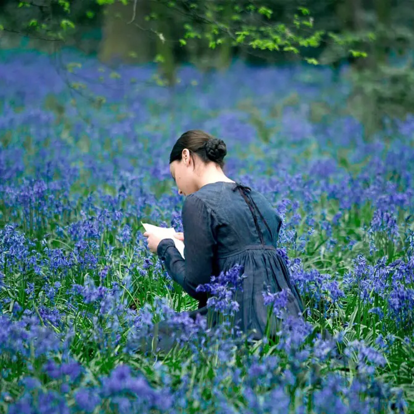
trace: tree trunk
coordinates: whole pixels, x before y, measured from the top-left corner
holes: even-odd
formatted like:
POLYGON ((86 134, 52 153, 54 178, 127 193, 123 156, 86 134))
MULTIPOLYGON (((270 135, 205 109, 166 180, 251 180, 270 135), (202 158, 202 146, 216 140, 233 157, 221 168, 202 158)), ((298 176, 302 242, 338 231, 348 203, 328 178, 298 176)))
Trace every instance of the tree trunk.
POLYGON ((175 37, 177 23, 173 14, 167 15, 170 12, 166 8, 154 1, 151 5, 151 11, 157 14, 158 18, 153 23, 153 27, 155 27, 155 41, 156 55, 160 55, 161 59, 159 66, 159 70, 162 76, 169 86, 175 85, 176 79, 176 66, 174 50, 175 42, 177 41, 175 37))
POLYGON ((136 4, 135 17, 134 14, 134 2, 129 2, 125 5, 118 1, 105 7, 104 13, 103 32, 103 37, 100 44, 98 56, 101 61, 105 62, 109 62, 114 59, 134 63, 145 63, 154 59, 153 51, 154 36, 146 27, 145 17, 149 12, 148 1, 142 0, 137 0, 136 4))
POLYGON ((380 64, 385 63, 387 57, 389 45, 388 44, 387 30, 389 30, 391 21, 391 0, 375 0, 375 6, 377 18, 377 33, 378 33, 375 45, 375 53, 376 61, 380 64))

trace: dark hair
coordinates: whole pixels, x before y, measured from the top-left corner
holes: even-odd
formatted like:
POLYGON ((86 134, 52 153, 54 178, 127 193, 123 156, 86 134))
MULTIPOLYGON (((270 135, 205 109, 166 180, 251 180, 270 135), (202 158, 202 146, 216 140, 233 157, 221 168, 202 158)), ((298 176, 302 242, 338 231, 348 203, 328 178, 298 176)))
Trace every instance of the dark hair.
POLYGON ((190 157, 194 153, 198 155, 205 164, 212 161, 218 164, 222 169, 224 165, 223 159, 227 153, 226 145, 224 141, 216 138, 205 132, 200 130, 191 130, 182 134, 175 144, 170 154, 170 164, 174 161, 181 161, 182 157, 182 152, 186 147, 190 152, 190 157))

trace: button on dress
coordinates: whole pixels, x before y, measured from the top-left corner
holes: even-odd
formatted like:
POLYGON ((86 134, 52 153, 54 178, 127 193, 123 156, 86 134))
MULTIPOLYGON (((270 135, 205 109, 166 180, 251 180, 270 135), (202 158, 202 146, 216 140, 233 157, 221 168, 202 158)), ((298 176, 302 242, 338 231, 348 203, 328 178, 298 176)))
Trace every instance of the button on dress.
POLYGON ((288 269, 283 259, 276 250, 278 237, 282 222, 280 216, 276 213, 267 199, 257 191, 239 183, 221 181, 205 185, 196 192, 186 197, 183 207, 182 214, 185 247, 184 251, 185 261, 176 248, 172 239, 164 239, 159 244, 157 252, 171 278, 181 285, 185 291, 199 302, 198 309, 189 313, 193 320, 199 314, 206 316, 208 293, 195 291, 198 285, 209 283, 212 275, 218 276, 222 271, 226 272, 236 264, 244 267, 243 291, 238 291, 234 299, 239 303, 239 309, 235 315, 235 319, 242 331, 251 334, 253 339, 260 339, 264 336, 268 314, 268 307, 264 304, 263 291, 278 292, 284 289, 289 289, 287 309, 288 314, 298 316, 303 310, 303 305, 296 287, 292 285, 288 269))

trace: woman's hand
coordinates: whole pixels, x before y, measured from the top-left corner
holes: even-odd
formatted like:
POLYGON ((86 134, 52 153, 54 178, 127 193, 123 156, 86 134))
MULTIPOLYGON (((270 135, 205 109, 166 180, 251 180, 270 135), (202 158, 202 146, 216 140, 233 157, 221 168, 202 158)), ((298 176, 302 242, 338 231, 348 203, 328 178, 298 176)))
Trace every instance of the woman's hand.
MULTIPOLYGON (((145 232, 143 235, 148 238, 147 239, 147 246, 152 253, 157 253, 157 249, 159 244, 165 237, 161 237, 156 235, 155 233, 145 232)), ((175 234, 174 233, 174 237, 184 242, 184 234, 181 232, 179 232, 175 234)))
POLYGON ((157 249, 160 242, 160 241, 164 239, 164 237, 161 237, 153 233, 147 232, 146 232, 143 234, 146 238, 147 236, 147 246, 152 253, 157 253, 157 249))
POLYGON ((176 232, 178 233, 174 234, 174 237, 178 239, 179 240, 184 242, 184 234, 181 232, 176 232))

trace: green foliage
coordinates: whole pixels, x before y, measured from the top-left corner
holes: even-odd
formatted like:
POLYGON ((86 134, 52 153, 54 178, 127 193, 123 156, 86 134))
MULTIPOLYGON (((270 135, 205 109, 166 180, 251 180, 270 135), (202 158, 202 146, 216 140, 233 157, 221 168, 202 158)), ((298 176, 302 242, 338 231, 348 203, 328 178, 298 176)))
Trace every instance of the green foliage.
MULTIPOLYGON (((201 47, 215 49, 221 47, 226 48, 231 47, 274 52, 285 52, 301 56, 301 49, 319 47, 325 34, 325 30, 314 30, 314 20, 309 9, 300 5, 294 6, 294 12, 281 19, 271 3, 264 1, 260 4, 244 1, 225 0, 220 2, 205 1, 180 2, 159 0, 151 4, 141 19, 149 25, 143 29, 152 32, 163 43, 172 41, 189 50, 194 49, 199 43, 201 47), (166 22, 173 22, 176 38, 173 39, 168 31, 166 22)), ((70 42, 79 29, 76 20, 79 13, 74 3, 64 0, 51 0, 50 7, 42 9, 40 14, 37 6, 33 3, 24 1, 19 3, 17 8, 11 8, 10 14, 15 20, 5 29, 20 32, 25 35, 51 40, 70 42), (29 13, 20 13, 19 9, 30 11, 29 13)), ((95 4, 103 10, 118 3, 126 6, 131 15, 128 24, 137 24, 137 0, 94 0, 95 4)), ((98 15, 91 8, 90 1, 86 1, 81 14, 91 20, 98 15)), ((343 37, 339 40, 338 35, 335 40, 346 44, 355 40, 343 37)), ((309 61, 316 65, 317 59, 304 56, 309 61)), ((161 61, 158 57, 154 61, 161 61)))
MULTIPOLYGON (((299 47, 319 47, 324 31, 318 31, 311 33, 305 32, 301 29, 313 28, 313 19, 309 16, 309 10, 302 7, 297 8, 299 13, 294 14, 292 23, 282 23, 275 19, 269 23, 264 20, 271 20, 274 15, 273 10, 269 7, 231 2, 224 4, 208 4, 199 17, 205 25, 199 25, 199 31, 193 24, 184 23, 185 39, 196 39, 200 41, 207 40, 206 46, 214 49, 219 45, 224 45, 224 39, 229 38, 233 47, 245 47, 267 51, 281 51, 299 54, 299 47), (227 9, 231 13, 224 13, 227 9), (250 15, 248 20, 245 15, 250 15)), ((192 7, 197 10, 202 10, 195 2, 192 7)), ((315 63, 316 59, 311 61, 315 63)))
POLYGON ((66 19, 63 19, 60 24, 63 29, 66 30, 70 28, 74 29, 75 27, 74 23, 66 19))
POLYGON ((370 139, 371 135, 386 128, 386 123, 395 123, 397 119, 404 119, 407 114, 414 112, 414 70, 413 63, 408 61, 406 64, 400 67, 394 67, 386 65, 381 65, 372 69, 368 67, 351 73, 351 77, 354 87, 353 92, 350 98, 350 108, 353 109, 352 114, 362 122, 366 127, 366 138, 370 139))
POLYGON ((367 57, 367 53, 363 52, 350 49, 349 51, 352 55, 354 57, 367 57))
POLYGON ((65 12, 69 13, 70 11, 70 5, 69 1, 63 0, 58 0, 58 4, 62 7, 65 12))
POLYGON ((263 15, 267 17, 269 19, 271 18, 273 11, 271 9, 263 6, 258 9, 258 13, 263 15))

